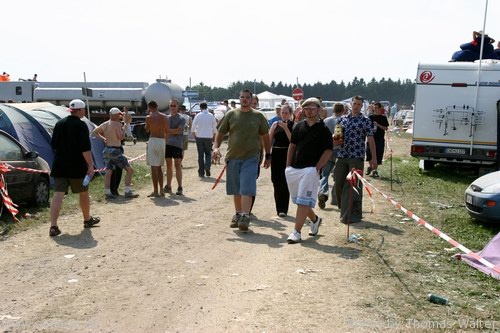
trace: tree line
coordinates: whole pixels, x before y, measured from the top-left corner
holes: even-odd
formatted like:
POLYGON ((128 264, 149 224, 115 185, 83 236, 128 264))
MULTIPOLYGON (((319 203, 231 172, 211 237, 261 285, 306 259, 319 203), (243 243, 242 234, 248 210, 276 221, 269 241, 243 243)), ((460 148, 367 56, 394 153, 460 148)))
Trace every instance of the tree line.
MULTIPOLYGON (((334 80, 328 83, 323 83, 319 82, 312 84, 306 84, 299 85, 303 90, 305 97, 319 96, 324 100, 329 100, 338 101, 350 98, 355 95, 361 95, 366 99, 379 101, 386 100, 399 105, 410 105, 414 102, 415 92, 415 82, 409 79, 395 81, 391 79, 382 78, 379 82, 373 78, 368 83, 362 78, 353 77, 355 78, 346 84, 342 80, 339 84, 334 80)), ((269 85, 263 82, 245 81, 239 81, 231 84, 226 88, 205 86, 203 82, 191 87, 186 87, 186 90, 195 90, 199 91, 199 98, 203 100, 212 101, 219 101, 230 98, 237 98, 240 90, 245 89, 255 90, 258 93, 265 91, 269 91, 275 94, 291 96, 293 90, 297 85, 287 84, 280 81, 277 83, 273 82, 269 85)))

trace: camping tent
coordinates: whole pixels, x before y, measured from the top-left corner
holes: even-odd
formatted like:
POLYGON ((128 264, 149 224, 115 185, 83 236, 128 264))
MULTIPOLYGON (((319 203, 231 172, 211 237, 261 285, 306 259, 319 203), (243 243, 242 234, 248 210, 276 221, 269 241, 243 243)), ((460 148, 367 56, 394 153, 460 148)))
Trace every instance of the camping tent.
POLYGON ((29 150, 38 152, 40 156, 45 159, 51 166, 54 158, 53 152, 50 144, 51 140, 51 137, 45 129, 36 119, 26 112, 6 104, 0 104, 0 128, 14 137, 25 147, 29 150))
MULTIPOLYGON (((23 110, 39 122, 45 129, 51 135, 57 121, 69 115, 68 109, 63 106, 57 106, 50 103, 17 103, 9 105, 15 108, 23 110)), ((96 137, 91 137, 92 155, 95 169, 100 169, 104 168, 104 162, 103 158, 104 142, 96 137)), ((87 126, 90 133, 97 126, 85 117, 81 118, 87 126)), ((53 158, 50 162, 46 159, 51 167, 53 158)), ((50 139, 49 144, 50 146, 50 139)))
POLYGON ((281 100, 284 99, 279 95, 275 94, 268 91, 264 91, 264 92, 257 94, 257 96, 259 99, 259 107, 262 108, 273 108, 277 105, 281 104, 281 100))

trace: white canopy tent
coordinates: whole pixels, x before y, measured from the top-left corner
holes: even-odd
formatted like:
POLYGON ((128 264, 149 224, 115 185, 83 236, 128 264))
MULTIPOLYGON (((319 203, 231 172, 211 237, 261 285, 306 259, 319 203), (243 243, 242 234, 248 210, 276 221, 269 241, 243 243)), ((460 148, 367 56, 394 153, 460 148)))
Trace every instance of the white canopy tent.
POLYGON ((256 95, 259 99, 259 107, 262 108, 273 108, 277 105, 281 104, 281 101, 284 99, 293 106, 295 101, 294 101, 292 97, 284 95, 279 95, 272 93, 268 91, 263 92, 256 95))

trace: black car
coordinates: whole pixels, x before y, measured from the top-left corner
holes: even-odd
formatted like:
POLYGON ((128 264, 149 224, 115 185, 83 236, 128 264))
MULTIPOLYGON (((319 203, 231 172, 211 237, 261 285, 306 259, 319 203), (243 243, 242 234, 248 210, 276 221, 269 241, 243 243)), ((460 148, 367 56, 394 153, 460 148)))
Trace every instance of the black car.
MULTIPOLYGON (((42 171, 44 172, 32 172, 9 168, 9 171, 3 174, 9 195, 15 204, 26 203, 35 206, 40 206, 47 205, 49 200, 50 168, 47 162, 39 156, 37 152, 30 152, 24 147, 13 137, 0 129, 0 163, 4 163, 17 168, 28 168, 42 171)), ((3 207, 2 197, 0 195, 0 207, 3 207)))

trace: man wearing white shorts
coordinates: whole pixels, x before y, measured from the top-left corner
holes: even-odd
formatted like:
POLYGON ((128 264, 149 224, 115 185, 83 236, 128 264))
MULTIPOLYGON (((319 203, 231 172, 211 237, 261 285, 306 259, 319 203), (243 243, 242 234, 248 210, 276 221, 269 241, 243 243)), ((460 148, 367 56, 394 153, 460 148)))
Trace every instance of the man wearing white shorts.
POLYGON ((165 148, 165 139, 168 134, 168 119, 166 115, 158 111, 158 106, 156 101, 148 101, 148 111, 149 115, 146 117, 145 126, 145 130, 150 133, 150 135, 147 147, 146 156, 147 164, 150 165, 153 185, 153 192, 147 197, 158 197, 164 195, 163 188, 163 178, 162 165, 164 164, 165 148))
POLYGON ((285 174, 289 190, 293 203, 297 204, 295 227, 287 239, 288 244, 293 244, 301 241, 301 230, 307 217, 309 218, 310 236, 317 236, 322 219, 313 212, 317 199, 318 187, 321 170, 329 160, 333 151, 333 147, 332 134, 317 115, 322 106, 321 102, 316 98, 309 98, 302 103, 302 109, 305 115, 305 120, 298 122, 293 129, 287 156, 287 166, 285 170, 285 174))

